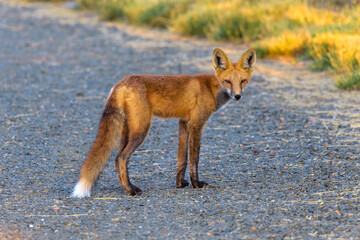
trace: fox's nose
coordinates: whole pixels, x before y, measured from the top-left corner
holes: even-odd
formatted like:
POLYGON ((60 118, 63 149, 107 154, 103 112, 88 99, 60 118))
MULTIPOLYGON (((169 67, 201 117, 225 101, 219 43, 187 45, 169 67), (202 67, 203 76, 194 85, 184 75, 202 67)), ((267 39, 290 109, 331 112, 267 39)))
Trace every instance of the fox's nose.
POLYGON ((239 94, 237 94, 234 96, 236 100, 240 100, 241 99, 241 95, 239 94))

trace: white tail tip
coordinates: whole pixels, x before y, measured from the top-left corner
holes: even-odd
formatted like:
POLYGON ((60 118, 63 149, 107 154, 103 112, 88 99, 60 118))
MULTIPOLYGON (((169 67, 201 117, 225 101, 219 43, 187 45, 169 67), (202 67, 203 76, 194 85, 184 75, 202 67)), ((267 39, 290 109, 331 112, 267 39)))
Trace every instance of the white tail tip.
POLYGON ((90 197, 91 189, 91 185, 86 183, 87 182, 81 181, 79 180, 77 184, 75 186, 73 192, 70 197, 77 198, 79 198, 90 197))

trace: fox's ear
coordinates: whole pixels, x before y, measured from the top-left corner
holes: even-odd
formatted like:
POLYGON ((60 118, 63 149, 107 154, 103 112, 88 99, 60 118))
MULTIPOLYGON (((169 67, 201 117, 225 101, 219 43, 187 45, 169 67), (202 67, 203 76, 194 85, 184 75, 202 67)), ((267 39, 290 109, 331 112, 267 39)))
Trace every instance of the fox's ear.
POLYGON ((242 55, 237 66, 237 68, 243 69, 243 70, 251 72, 254 68, 256 61, 256 54, 255 49, 249 49, 242 55))
POLYGON ((232 65, 229 59, 225 53, 220 49, 216 48, 213 53, 213 62, 215 71, 217 74, 223 71, 232 67, 232 65))

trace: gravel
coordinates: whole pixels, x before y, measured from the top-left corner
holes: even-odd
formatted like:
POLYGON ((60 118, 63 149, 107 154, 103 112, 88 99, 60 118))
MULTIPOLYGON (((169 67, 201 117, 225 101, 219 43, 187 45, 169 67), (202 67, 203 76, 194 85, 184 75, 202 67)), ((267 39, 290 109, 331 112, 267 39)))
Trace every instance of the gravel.
POLYGON ((208 121, 203 134, 200 161, 200 178, 213 186, 205 189, 175 189, 177 138, 177 120, 154 119, 149 136, 133 155, 130 161, 130 176, 134 183, 143 190, 143 195, 135 197, 126 195, 120 185, 114 165, 114 153, 93 189, 91 198, 79 199, 69 198, 85 156, 95 136, 98 122, 110 88, 126 74, 141 73, 167 74, 212 72, 211 55, 215 47, 223 48, 235 61, 245 49, 244 46, 182 38, 166 32, 135 28, 120 24, 99 23, 92 14, 71 11, 60 5, 28 4, 0 0, 0 238, 11 239, 185 239, 309 239, 360 238, 359 172, 360 168, 360 101, 359 92, 343 92, 335 88, 330 73, 314 73, 307 70, 306 63, 290 63, 271 60, 259 61, 257 69, 243 100, 230 103, 208 121))

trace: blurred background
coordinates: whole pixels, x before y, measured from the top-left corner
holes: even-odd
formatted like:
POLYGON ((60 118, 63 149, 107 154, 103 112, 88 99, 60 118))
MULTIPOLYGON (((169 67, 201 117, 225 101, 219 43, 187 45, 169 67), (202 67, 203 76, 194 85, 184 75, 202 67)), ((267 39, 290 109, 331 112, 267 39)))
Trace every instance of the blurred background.
POLYGON ((68 2, 77 10, 88 9, 97 11, 103 20, 122 21, 137 25, 164 28, 182 35, 202 37, 217 41, 231 41, 237 43, 244 43, 256 49, 259 56, 264 58, 284 56, 297 60, 311 60, 311 69, 315 71, 329 70, 333 72, 336 86, 341 89, 350 90, 360 90, 360 0, 79 0, 75 2, 68 2))

